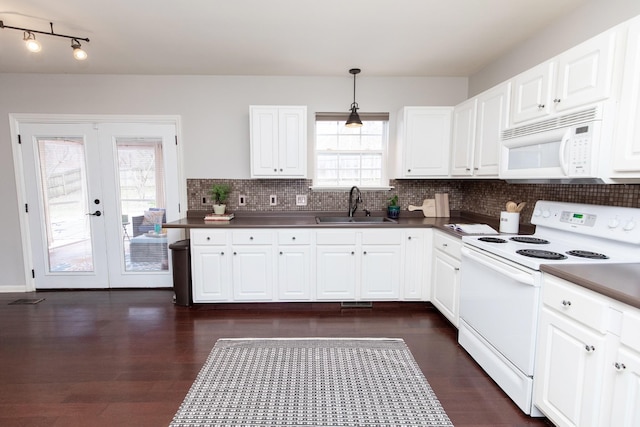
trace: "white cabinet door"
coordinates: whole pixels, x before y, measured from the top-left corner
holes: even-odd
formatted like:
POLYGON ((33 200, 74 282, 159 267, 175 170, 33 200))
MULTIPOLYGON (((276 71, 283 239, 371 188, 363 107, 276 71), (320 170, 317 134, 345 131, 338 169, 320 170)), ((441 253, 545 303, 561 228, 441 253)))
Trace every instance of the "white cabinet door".
POLYGON ((360 298, 366 300, 399 300, 400 292, 401 258, 401 245, 363 245, 362 249, 360 298))
POLYGON ((442 177, 449 175, 449 154, 451 131, 451 123, 452 107, 405 107, 399 111, 396 162, 396 177, 401 178, 442 177))
POLYGON ((402 296, 402 300, 430 300, 430 294, 431 252, 432 243, 431 238, 432 230, 409 230, 405 232, 403 269, 402 296))
POLYGON ((603 385, 603 366, 606 355, 606 341, 604 336, 544 306, 541 311, 536 359, 534 390, 534 403, 558 426, 598 427, 601 407, 600 403, 603 385))
POLYGON ((559 55, 557 59, 557 80, 555 94, 552 100, 554 107, 558 112, 593 103, 610 97, 611 92, 617 31, 608 31, 585 42, 559 55))
POLYGON ((612 176, 617 177, 640 177, 640 171, 640 18, 636 18, 632 23, 629 29, 625 59, 625 65, 620 104, 619 117, 617 121, 616 135, 614 141, 612 168, 612 176))
POLYGON ((307 134, 306 119, 306 107, 283 107, 279 109, 279 142, 278 173, 280 177, 306 177, 306 158, 307 154, 306 145, 307 134))
POLYGON ((233 246, 233 296, 235 301, 268 301, 273 299, 273 271, 274 273, 273 247, 257 245, 239 246, 233 246))
POLYGON ((278 299, 284 301, 303 301, 311 299, 311 279, 312 275, 311 270, 311 246, 307 245, 284 245, 279 247, 278 254, 278 278, 277 282, 278 292, 278 299))
POLYGON ((231 257, 227 246, 202 246, 192 245, 191 249, 192 267, 192 281, 193 301, 197 303, 218 302, 227 302, 232 300, 232 296, 231 257))
POLYGON ((306 106, 250 106, 251 162, 251 178, 273 178, 306 177, 306 147, 307 143, 306 106))
POLYGON ((456 106, 453 111, 453 128, 452 139, 451 162, 451 176, 470 176, 474 175, 473 164, 476 130, 477 104, 477 98, 472 98, 456 106))
POLYGON ((349 245, 318 245, 316 249, 317 288, 316 293, 317 300, 323 300, 346 301, 356 299, 356 287, 358 263, 356 261, 356 247, 349 245))
POLYGON ((632 426, 640 426, 640 353, 632 350, 626 347, 622 347, 618 352, 614 363, 606 365, 614 377, 614 387, 612 397, 612 406, 609 420, 602 425, 631 427, 632 426))
POLYGON ((551 106, 549 102, 550 96, 555 78, 554 69, 555 71, 555 61, 547 61, 532 68, 520 74, 513 79, 513 92, 512 121, 514 124, 544 117, 551 113, 551 106))
POLYGON ((474 176, 487 178, 488 177, 498 177, 499 169, 501 134, 508 124, 511 89, 511 84, 507 82, 489 90, 477 96, 477 116, 476 121, 473 172, 474 176))
POLYGON ((454 326, 458 327, 459 319, 460 261, 438 250, 434 250, 433 270, 432 291, 431 302, 454 326))

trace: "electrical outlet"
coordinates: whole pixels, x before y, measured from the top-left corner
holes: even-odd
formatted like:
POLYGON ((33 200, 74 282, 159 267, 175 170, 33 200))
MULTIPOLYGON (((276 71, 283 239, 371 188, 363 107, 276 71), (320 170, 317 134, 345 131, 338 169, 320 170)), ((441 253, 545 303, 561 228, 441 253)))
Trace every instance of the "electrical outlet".
POLYGON ((275 195, 270 195, 270 206, 276 206, 277 204, 277 196, 275 195))
POLYGON ((210 203, 207 199, 207 197, 202 197, 202 203, 200 204, 205 205, 210 204, 210 203))
POLYGON ((305 195, 296 195, 296 206, 306 206, 307 204, 307 196, 305 195))
POLYGON ((246 204, 246 196, 244 195, 239 195, 238 202, 238 206, 245 206, 246 204))

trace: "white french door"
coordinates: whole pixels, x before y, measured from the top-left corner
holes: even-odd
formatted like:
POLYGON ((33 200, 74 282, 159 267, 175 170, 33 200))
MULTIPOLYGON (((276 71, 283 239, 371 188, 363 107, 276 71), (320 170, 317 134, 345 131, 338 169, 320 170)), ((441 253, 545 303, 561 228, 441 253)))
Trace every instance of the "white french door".
POLYGON ((170 287, 172 282, 168 244, 180 238, 177 230, 162 229, 161 223, 179 218, 179 181, 175 124, 158 123, 18 123, 21 142, 22 165, 29 240, 36 289, 132 287, 170 287))

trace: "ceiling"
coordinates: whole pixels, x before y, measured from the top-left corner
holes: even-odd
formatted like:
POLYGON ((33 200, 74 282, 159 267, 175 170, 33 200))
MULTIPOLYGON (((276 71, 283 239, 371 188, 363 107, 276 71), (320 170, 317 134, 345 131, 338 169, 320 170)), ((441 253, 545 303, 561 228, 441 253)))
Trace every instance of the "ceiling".
POLYGON ((81 42, 90 57, 82 63, 73 59, 69 40, 45 35, 35 35, 43 47, 40 53, 30 53, 25 49, 20 31, 0 28, 0 73, 24 73, 209 75, 348 76, 348 68, 361 67, 363 76, 469 76, 556 20, 584 4, 587 0, 228 0, 3 0, 0 4, 0 19, 6 25, 50 32, 49 22, 53 22, 55 32, 90 39, 89 43, 81 42))

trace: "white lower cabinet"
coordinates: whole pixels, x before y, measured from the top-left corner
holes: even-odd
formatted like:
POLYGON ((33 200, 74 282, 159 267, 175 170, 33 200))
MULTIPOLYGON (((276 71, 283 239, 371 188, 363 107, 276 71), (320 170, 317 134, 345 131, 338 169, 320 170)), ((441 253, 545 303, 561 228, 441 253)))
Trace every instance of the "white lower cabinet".
POLYGON ((400 300, 402 237, 402 230, 348 230, 317 231, 317 300, 345 301, 360 300, 372 301, 377 300, 400 300))
POLYGON ((640 426, 640 315, 640 310, 553 276, 545 275, 542 291, 543 303, 541 307, 535 365, 534 404, 557 426, 640 426))
POLYGON ((191 260, 192 266, 193 298, 194 302, 223 302, 232 300, 231 275, 231 255, 227 231, 193 230, 191 234, 191 260))
POLYGON ((313 252, 311 231, 298 229, 294 230, 280 230, 277 232, 278 236, 277 273, 277 299, 283 301, 308 301, 312 299, 313 281, 312 263, 313 256, 313 252))
POLYGON ((459 317, 459 301, 460 279, 461 253, 462 242, 457 238, 450 236, 443 232, 435 230, 433 238, 433 258, 431 292, 431 302, 454 326, 458 327, 459 317))
POLYGON ((430 286, 431 282, 432 237, 433 233, 433 229, 407 229, 404 234, 404 249, 402 267, 402 286, 401 293, 405 301, 421 301, 430 300, 431 294, 430 286))
POLYGON ((428 300, 430 295, 427 290, 429 263, 424 257, 430 255, 426 245, 430 243, 431 230, 419 229, 286 229, 272 230, 258 229, 224 230, 196 229, 191 231, 191 243, 194 302, 335 301, 379 301, 428 300))

